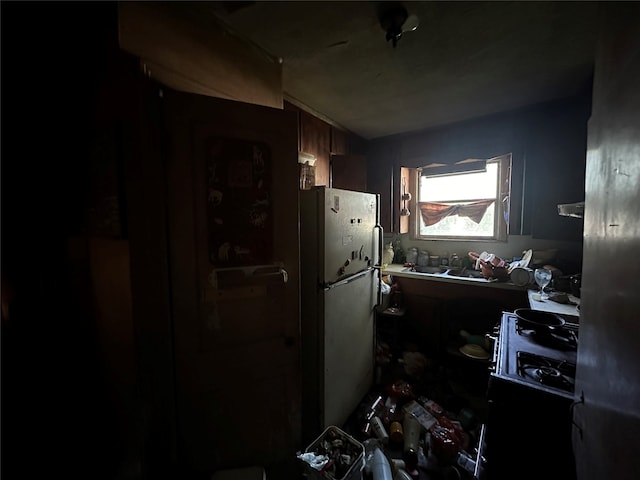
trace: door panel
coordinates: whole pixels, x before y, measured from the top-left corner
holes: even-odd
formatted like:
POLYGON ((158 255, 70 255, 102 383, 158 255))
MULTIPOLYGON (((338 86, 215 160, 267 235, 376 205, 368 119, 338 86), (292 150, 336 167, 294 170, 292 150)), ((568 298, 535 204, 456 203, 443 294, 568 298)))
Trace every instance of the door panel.
MULTIPOLYGON (((299 290, 297 212, 297 132, 295 114, 264 107, 165 90, 164 97, 168 152, 167 171, 169 241, 174 329, 179 462, 188 470, 203 472, 243 465, 269 465, 288 460, 300 447, 299 290), (263 238, 269 248, 261 250, 260 262, 278 265, 264 275, 242 261, 230 262, 231 269, 220 270, 220 256, 210 255, 211 232, 219 232, 207 222, 227 222, 245 219, 251 214, 235 195, 227 197, 238 200, 237 216, 212 217, 208 202, 226 202, 224 197, 210 195, 212 138, 260 144, 269 151, 271 188, 261 200, 270 202, 262 218, 271 228, 250 230, 248 222, 241 223, 249 236, 271 231, 271 238, 263 238), (280 271, 281 266, 288 273, 288 282, 280 271)), ((257 164, 249 158, 241 170, 226 171, 221 181, 234 182, 236 195, 243 187, 250 196, 256 185, 242 179, 257 175, 257 164)), ((231 254, 241 255, 243 249, 231 249, 231 254)))

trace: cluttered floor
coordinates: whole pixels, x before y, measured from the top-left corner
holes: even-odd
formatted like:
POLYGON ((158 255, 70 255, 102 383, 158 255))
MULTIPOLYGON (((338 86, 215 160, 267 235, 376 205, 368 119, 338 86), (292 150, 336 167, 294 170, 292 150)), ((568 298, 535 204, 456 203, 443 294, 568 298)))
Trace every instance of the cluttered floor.
POLYGON ((486 390, 488 378, 487 362, 454 355, 438 360, 430 359, 414 345, 405 344, 399 352, 391 352, 386 343, 379 339, 375 385, 341 428, 329 427, 306 451, 314 454, 302 460, 307 463, 304 468, 306 477, 345 480, 399 480, 466 479, 481 478, 481 464, 476 469, 477 447, 481 441, 482 427, 486 419, 486 390))

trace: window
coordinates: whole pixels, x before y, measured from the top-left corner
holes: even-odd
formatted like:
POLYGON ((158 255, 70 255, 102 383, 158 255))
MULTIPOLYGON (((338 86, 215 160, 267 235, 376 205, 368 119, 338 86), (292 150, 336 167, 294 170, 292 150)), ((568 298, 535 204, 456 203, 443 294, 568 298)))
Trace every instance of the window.
POLYGON ((506 240, 509 214, 509 192, 511 155, 505 155, 488 160, 465 160, 452 165, 432 164, 415 170, 415 181, 417 201, 415 219, 413 223, 414 238, 422 239, 506 240))

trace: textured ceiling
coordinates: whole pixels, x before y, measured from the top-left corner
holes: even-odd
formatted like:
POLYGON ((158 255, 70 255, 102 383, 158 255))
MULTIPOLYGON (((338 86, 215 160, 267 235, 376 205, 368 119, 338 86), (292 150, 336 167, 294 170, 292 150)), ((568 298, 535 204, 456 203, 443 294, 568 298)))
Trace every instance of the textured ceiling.
POLYGON ((219 18, 236 32, 283 60, 283 87, 286 97, 367 139, 428 128, 571 95, 583 89, 591 81, 596 35, 598 2, 403 2, 409 14, 416 14, 420 23, 415 31, 404 33, 395 49, 386 39, 377 17, 378 2, 307 2, 278 1, 274 2, 204 2, 198 7, 219 18))

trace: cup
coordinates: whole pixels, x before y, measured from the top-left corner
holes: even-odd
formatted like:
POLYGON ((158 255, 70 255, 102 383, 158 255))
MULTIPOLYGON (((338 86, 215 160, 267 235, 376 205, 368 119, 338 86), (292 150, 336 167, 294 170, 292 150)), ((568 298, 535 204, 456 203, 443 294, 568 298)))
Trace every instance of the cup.
POLYGON ((517 267, 512 270, 510 274, 510 279, 513 284, 520 286, 527 286, 533 284, 535 281, 534 275, 534 271, 529 268, 517 267))

